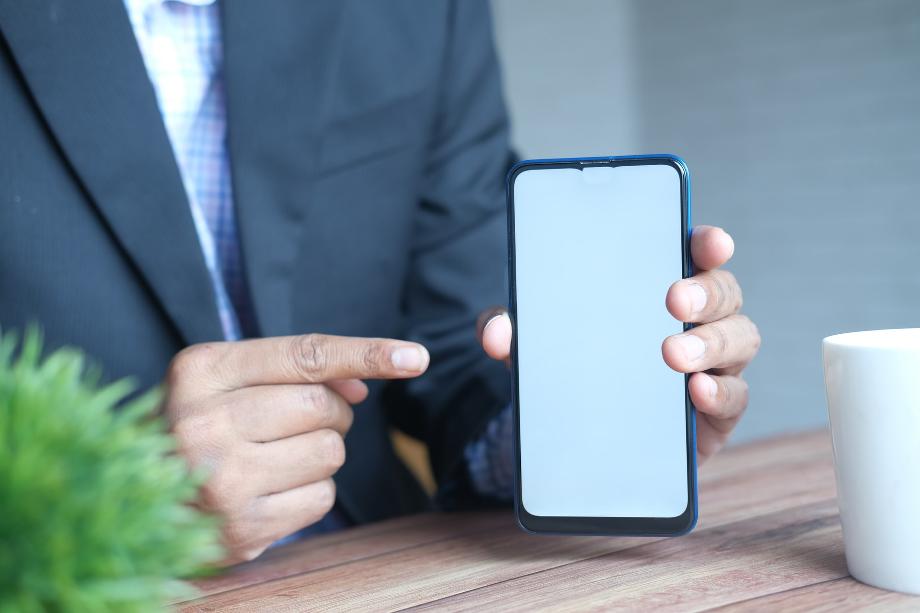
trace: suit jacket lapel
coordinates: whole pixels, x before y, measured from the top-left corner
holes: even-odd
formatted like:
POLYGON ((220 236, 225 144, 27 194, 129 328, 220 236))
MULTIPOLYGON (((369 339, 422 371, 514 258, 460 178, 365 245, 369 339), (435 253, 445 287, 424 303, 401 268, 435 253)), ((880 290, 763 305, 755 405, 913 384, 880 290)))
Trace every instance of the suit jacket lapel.
POLYGON ((278 335, 304 331, 292 329, 292 269, 300 251, 302 220, 310 201, 318 160, 324 96, 335 70, 340 42, 341 1, 308 1, 296 0, 261 2, 224 0, 221 4, 223 16, 224 72, 228 108, 229 144, 235 202, 247 277, 262 335, 278 335))
POLYGON ((150 83, 124 7, 116 0, 81 0, 77 3, 48 0, 0 0, 0 27, 45 120, 85 189, 187 343, 222 337, 212 289, 180 177, 150 83))

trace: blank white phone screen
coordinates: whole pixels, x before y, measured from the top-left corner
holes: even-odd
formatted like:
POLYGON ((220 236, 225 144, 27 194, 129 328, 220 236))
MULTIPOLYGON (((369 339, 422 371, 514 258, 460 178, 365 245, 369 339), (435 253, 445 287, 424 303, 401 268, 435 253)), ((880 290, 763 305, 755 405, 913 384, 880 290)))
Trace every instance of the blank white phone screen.
POLYGON ((681 187, 678 172, 666 164, 531 169, 520 172, 513 183, 517 345, 522 503, 526 511, 536 516, 673 518, 685 512, 689 501, 687 438, 684 376, 667 368, 661 356, 661 341, 683 329, 665 310, 665 296, 670 285, 682 275, 681 187))

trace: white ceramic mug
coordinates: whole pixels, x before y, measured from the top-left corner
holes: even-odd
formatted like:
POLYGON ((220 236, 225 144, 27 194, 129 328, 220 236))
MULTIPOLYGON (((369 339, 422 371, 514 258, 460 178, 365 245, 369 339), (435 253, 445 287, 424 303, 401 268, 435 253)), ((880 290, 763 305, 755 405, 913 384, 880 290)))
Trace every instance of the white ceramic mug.
POLYGON ((848 568, 854 578, 877 587, 920 595, 920 328, 857 332, 827 337, 822 341, 828 409, 833 439, 838 498, 848 568))

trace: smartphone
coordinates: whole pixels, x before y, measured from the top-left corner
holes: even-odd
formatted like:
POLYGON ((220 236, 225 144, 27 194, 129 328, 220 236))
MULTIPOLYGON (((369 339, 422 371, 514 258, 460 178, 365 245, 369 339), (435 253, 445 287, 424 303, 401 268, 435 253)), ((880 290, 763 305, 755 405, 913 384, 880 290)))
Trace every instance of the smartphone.
POLYGON ((664 306, 667 290, 673 282, 692 273, 689 255, 689 173, 682 159, 669 155, 523 161, 515 165, 508 174, 510 316, 513 324, 512 360, 516 441, 516 513, 521 527, 530 532, 602 535, 678 535, 691 531, 697 519, 695 415, 687 390, 687 377, 668 368, 661 355, 662 340, 689 327, 673 319, 664 306))

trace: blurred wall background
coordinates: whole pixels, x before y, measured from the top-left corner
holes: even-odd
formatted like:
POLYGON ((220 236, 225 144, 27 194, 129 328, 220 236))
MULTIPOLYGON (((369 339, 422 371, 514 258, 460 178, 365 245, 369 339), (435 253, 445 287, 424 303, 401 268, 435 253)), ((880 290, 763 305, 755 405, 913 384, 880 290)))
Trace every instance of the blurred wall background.
POLYGON ((861 329, 920 326, 920 2, 913 0, 823 0, 799 1, 676 0, 493 0, 498 45, 519 154, 526 157, 672 152, 686 158, 692 174, 694 222, 723 225, 736 239, 736 254, 730 268, 745 285, 745 311, 759 324, 764 341, 759 357, 748 371, 752 401, 734 441, 822 426, 826 421, 819 340, 828 334, 861 329))

